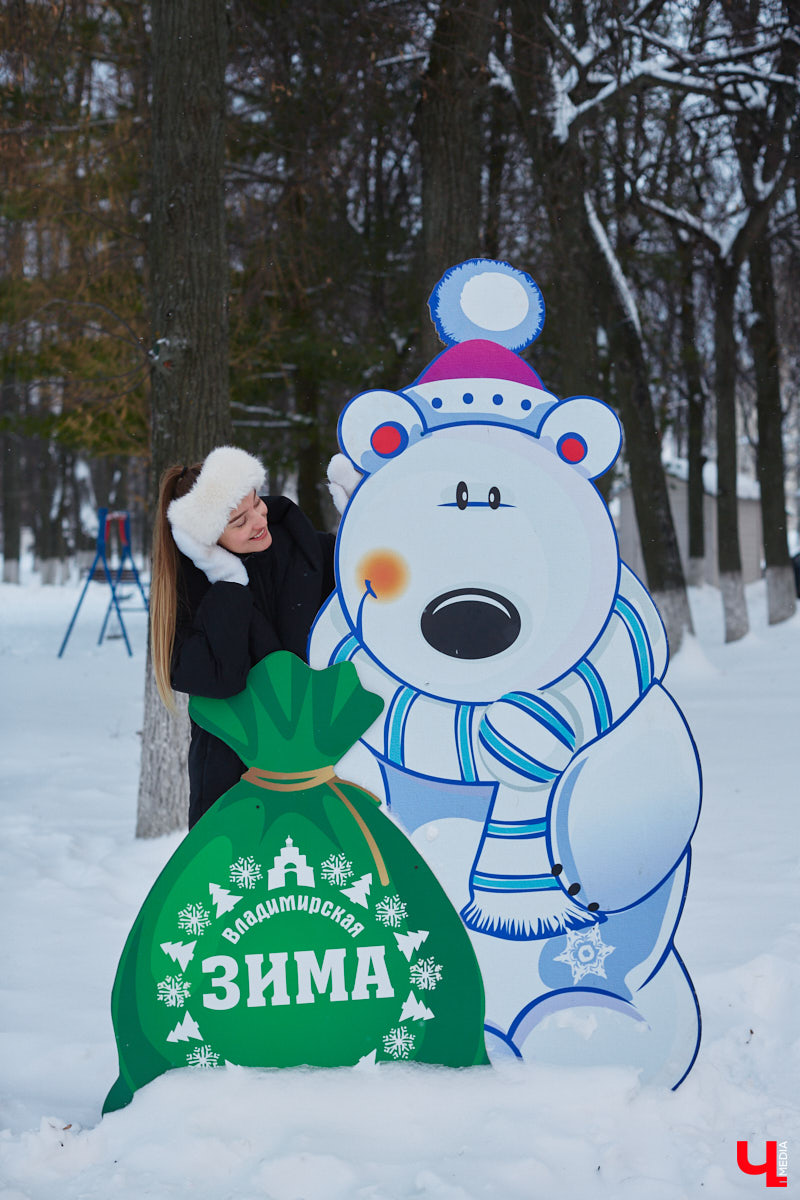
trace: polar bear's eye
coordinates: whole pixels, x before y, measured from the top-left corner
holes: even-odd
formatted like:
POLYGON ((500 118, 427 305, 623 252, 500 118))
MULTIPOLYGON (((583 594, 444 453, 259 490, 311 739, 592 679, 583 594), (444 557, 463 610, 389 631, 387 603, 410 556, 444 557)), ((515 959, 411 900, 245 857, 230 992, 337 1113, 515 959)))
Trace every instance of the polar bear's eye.
POLYGON ((400 453, 408 445, 408 434, 404 427, 396 422, 390 421, 382 424, 373 431, 370 441, 372 449, 383 458, 393 457, 400 453))
POLYGON ((499 488, 495 486, 490 488, 488 495, 488 501, 490 508, 495 509, 499 508, 501 501, 501 497, 499 488))
POLYGON ((458 483, 456 491, 456 502, 459 509, 463 510, 467 507, 469 500, 469 496, 467 484, 463 481, 458 483))
POLYGON ((568 463, 575 464, 580 462, 586 457, 588 450, 586 441, 578 433, 570 432, 565 434, 558 440, 557 449, 559 456, 568 463))

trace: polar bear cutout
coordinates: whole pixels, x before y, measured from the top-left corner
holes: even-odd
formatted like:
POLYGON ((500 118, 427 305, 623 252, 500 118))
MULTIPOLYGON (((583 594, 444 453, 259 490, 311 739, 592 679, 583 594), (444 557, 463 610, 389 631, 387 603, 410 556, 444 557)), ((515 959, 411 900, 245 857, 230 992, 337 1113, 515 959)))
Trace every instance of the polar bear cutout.
POLYGON ((644 586, 620 560, 613 522, 593 481, 614 463, 621 445, 621 427, 611 408, 589 396, 557 401, 518 353, 541 332, 545 308, 536 282, 507 263, 474 259, 450 270, 432 292, 430 310, 446 349, 403 392, 369 391, 353 398, 340 417, 339 444, 360 478, 343 514, 337 545, 337 587, 312 629, 309 652, 313 667, 352 660, 365 687, 384 697, 384 711, 338 769, 379 795, 436 872, 470 933, 485 983, 487 1048, 493 1060, 510 1055, 549 1064, 633 1066, 643 1079, 676 1088, 692 1066, 699 1044, 700 1018, 693 985, 673 943, 688 884, 691 839, 701 804, 699 759, 685 719, 663 684, 669 654, 662 620, 644 586))

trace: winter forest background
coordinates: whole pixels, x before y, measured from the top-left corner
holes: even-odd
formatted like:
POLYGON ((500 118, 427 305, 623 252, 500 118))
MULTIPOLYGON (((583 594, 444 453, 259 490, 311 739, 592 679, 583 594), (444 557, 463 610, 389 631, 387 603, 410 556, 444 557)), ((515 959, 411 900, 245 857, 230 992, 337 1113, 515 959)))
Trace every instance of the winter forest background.
POLYGON ((532 1196, 745 1200, 765 1185, 736 1167, 736 1140, 747 1139, 752 1163, 764 1162, 768 1138, 789 1149, 789 1172, 797 1175, 798 1104, 797 644, 792 556, 800 549, 800 103, 800 0, 226 0, 4 0, 0 6, 0 560, 0 905, 6 937, 0 993, 0 1196, 2 1200, 297 1199, 532 1200, 532 1196), (187 825, 186 716, 168 717, 145 665, 146 613, 125 617, 134 650, 96 644, 109 587, 93 583, 65 657, 55 657, 93 556, 100 507, 131 511, 135 558, 145 577, 153 494, 164 465, 201 459, 213 445, 232 440, 264 458, 271 492, 288 491, 321 528, 337 521, 323 481, 341 407, 362 389, 405 387, 440 349, 426 309, 431 288, 450 265, 474 256, 500 257, 531 273, 545 293, 546 326, 527 356, 551 392, 596 395, 616 408, 625 430, 623 457, 600 483, 615 516, 635 513, 643 574, 667 622, 673 655, 668 678, 700 747, 705 793, 679 944, 697 984, 705 1029, 698 1063, 678 1093, 660 1094, 624 1070, 398 1071, 169 1071, 123 1112, 99 1117, 117 1063, 108 1003, 119 954, 137 910, 187 825))
MULTIPOLYGON (((796 285, 800 255, 800 4, 795 0, 508 1, 332 0, 105 0, 8 0, 2 8, 2 140, 0 144, 0 423, 3 580, 18 581, 20 556, 31 549, 43 583, 61 583, 92 558, 99 506, 131 510, 136 557, 146 557, 153 492, 165 464, 198 460, 215 444, 232 440, 264 457, 271 491, 289 490, 319 527, 336 523, 323 481, 342 405, 360 390, 408 385, 440 348, 425 308, 431 288, 447 267, 470 256, 500 257, 532 273, 544 292, 548 318, 529 358, 550 391, 600 396, 619 412, 625 431, 624 457, 600 484, 610 499, 624 486, 632 493, 647 582, 665 617, 674 651, 692 625, 685 584, 701 582, 708 530, 703 497, 704 466, 712 464, 720 614, 726 642, 748 632, 736 496, 758 484, 769 622, 794 614, 800 468, 800 299, 796 285), (681 560, 664 467, 687 479, 686 552, 681 560)), ((178 776, 165 813, 155 790, 166 759, 182 768, 179 727, 170 725, 147 688, 139 832, 161 833, 182 821, 185 805, 178 776)))

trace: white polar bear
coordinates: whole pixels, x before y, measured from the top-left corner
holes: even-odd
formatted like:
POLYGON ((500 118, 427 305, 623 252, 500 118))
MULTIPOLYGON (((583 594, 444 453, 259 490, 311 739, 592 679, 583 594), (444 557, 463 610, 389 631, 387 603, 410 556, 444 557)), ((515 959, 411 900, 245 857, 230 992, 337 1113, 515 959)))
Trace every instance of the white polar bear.
POLYGON ((586 396, 557 403, 514 350, 532 340, 542 323, 541 299, 533 280, 508 265, 477 260, 449 271, 433 293, 432 308, 441 335, 452 344, 405 393, 369 392, 350 402, 340 422, 340 444, 362 477, 345 510, 337 543, 337 589, 316 622, 309 645, 312 666, 353 660, 364 686, 385 698, 384 712, 341 765, 339 772, 379 794, 434 868, 470 932, 484 978, 488 1051, 544 1062, 633 1065, 648 1079, 677 1086, 694 1061, 699 1040, 699 1012, 691 982, 672 944, 688 881, 690 839, 698 817, 701 791, 698 755, 682 715, 662 684, 668 657, 663 625, 645 588, 619 559, 615 532, 606 506, 591 480, 611 466, 620 448, 620 425, 610 408, 586 396))

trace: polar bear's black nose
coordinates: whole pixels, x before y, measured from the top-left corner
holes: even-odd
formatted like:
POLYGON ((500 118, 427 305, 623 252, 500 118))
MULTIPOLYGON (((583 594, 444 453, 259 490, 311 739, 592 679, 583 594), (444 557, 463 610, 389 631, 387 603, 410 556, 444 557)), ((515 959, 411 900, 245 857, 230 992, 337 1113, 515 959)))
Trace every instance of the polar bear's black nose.
POLYGON ((520 633, 521 623, 519 612, 507 598, 488 590, 463 588, 441 594, 429 603, 422 614, 420 624, 423 637, 434 649, 448 656, 469 659, 481 659, 497 655, 512 645, 520 633))

